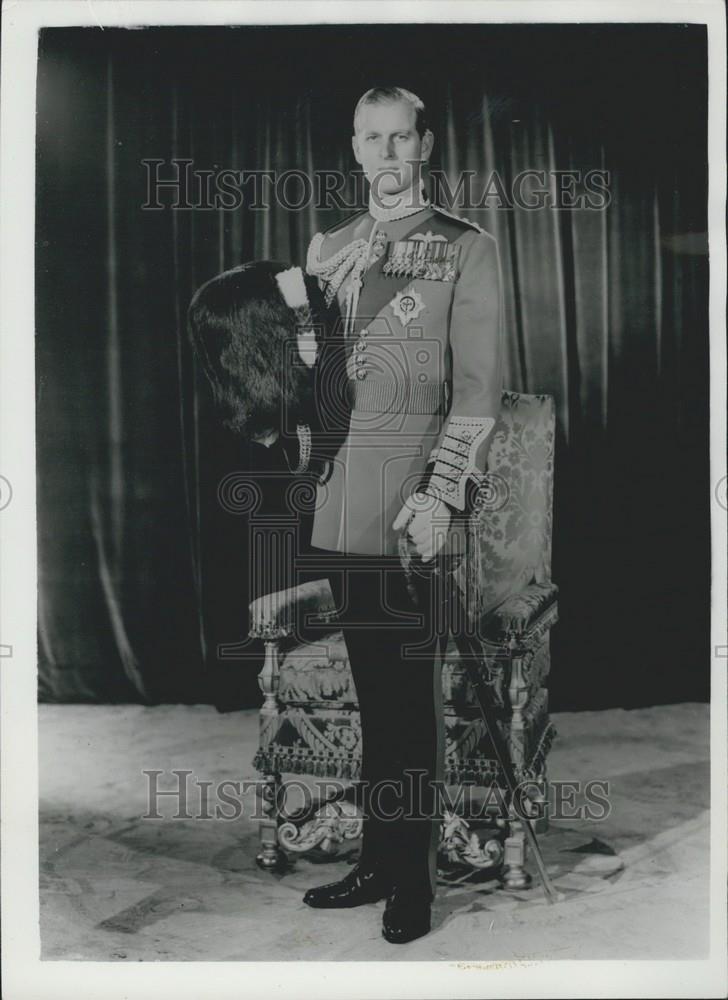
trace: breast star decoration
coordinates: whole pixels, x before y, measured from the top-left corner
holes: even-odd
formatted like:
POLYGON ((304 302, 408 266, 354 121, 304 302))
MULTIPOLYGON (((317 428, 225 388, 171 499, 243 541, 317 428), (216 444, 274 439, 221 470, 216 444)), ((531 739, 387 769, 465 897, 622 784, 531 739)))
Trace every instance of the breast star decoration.
POLYGON ((425 303, 420 293, 415 289, 410 287, 402 291, 398 291, 390 304, 394 314, 400 321, 403 326, 407 326, 411 320, 416 319, 426 307, 425 303))

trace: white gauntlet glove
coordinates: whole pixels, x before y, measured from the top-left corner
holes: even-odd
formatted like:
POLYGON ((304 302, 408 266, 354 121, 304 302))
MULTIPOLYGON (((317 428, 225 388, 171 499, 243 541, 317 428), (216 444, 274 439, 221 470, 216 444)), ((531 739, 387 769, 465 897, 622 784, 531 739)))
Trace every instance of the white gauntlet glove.
POLYGON ((450 508, 441 500, 423 493, 415 492, 408 498, 393 523, 393 530, 402 531, 406 527, 408 535, 423 561, 429 561, 435 557, 446 542, 452 516, 450 508))

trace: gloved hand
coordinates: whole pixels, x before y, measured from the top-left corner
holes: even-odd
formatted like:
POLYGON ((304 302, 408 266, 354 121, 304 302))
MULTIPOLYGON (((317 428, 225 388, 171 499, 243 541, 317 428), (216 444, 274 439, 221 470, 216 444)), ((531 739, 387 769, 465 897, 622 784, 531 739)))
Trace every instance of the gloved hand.
POLYGON ((414 492, 407 500, 393 522, 393 530, 400 531, 405 530, 423 561, 430 561, 435 557, 446 542, 452 516, 451 511, 447 504, 437 498, 421 493, 414 492))

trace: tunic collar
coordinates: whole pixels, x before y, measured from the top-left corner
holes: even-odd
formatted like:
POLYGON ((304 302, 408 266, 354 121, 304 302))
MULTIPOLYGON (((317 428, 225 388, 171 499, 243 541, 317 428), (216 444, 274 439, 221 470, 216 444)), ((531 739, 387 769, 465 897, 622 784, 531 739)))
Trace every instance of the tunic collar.
POLYGON ((400 193, 387 201, 380 199, 376 202, 370 188, 368 210, 371 216, 378 222, 388 222, 400 220, 430 207, 430 202, 424 189, 424 186, 421 182, 418 190, 412 189, 400 193))

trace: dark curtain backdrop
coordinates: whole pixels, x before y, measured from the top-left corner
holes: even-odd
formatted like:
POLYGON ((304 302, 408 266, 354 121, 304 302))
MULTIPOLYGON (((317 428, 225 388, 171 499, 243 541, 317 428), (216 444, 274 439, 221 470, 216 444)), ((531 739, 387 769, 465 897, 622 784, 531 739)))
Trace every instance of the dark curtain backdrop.
POLYGON ((507 305, 506 388, 554 394, 558 413, 553 576, 561 588, 561 622, 553 633, 552 707, 558 709, 629 706, 707 697, 709 652, 708 275, 706 232, 706 37, 699 26, 544 26, 410 25, 128 30, 50 29, 40 34, 37 129, 37 423, 40 698, 47 700, 256 703, 255 663, 217 661, 215 645, 244 638, 247 625, 245 520, 221 510, 215 499, 215 483, 241 463, 239 444, 217 428, 196 372, 183 320, 193 290, 214 273, 248 259, 267 256, 302 263, 309 237, 347 214, 337 208, 206 210, 146 210, 146 159, 192 158, 196 170, 351 170, 351 112, 358 95, 376 82, 401 83, 427 101, 437 141, 432 166, 444 170, 453 188, 461 170, 497 171, 506 184, 522 169, 608 169, 613 201, 605 211, 462 209, 497 237, 502 255, 507 305))

